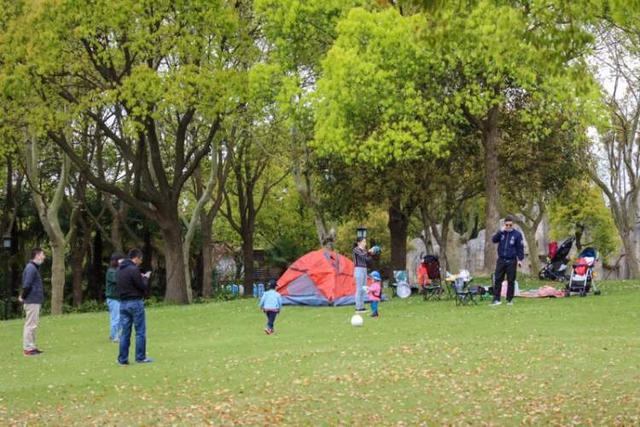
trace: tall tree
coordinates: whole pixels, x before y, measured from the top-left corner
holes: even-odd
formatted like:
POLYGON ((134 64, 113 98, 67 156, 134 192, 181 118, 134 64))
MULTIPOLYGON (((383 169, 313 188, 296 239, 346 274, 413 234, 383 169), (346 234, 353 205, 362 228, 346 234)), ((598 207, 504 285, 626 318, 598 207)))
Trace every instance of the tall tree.
MULTIPOLYGON (((503 148, 503 135, 506 124, 514 120, 523 121, 536 128, 539 134, 547 133, 541 114, 552 117, 591 94, 591 79, 585 61, 591 39, 582 24, 584 4, 560 4, 551 1, 507 3, 489 0, 474 2, 470 8, 457 5, 450 8, 441 8, 429 15, 430 29, 424 32, 425 41, 445 63, 447 69, 451 71, 448 85, 451 96, 442 106, 458 113, 479 135, 484 152, 485 228, 488 232, 497 226, 502 208, 500 169, 500 153, 503 148), (512 101, 524 92, 539 101, 545 100, 545 110, 538 110, 532 116, 528 110, 518 110, 512 101)), ((495 263, 496 253, 490 239, 485 239, 484 269, 491 272, 495 263)))
POLYGON ((43 176, 41 171, 42 161, 38 144, 35 138, 29 138, 24 147, 24 158, 25 170, 40 220, 46 232, 50 242, 51 248, 52 268, 51 313, 55 315, 63 313, 64 292, 66 269, 65 252, 69 241, 73 236, 79 210, 78 206, 74 207, 68 231, 63 231, 60 221, 60 213, 65 197, 65 192, 67 188, 71 164, 67 156, 63 154, 60 159, 53 158, 59 167, 53 171, 53 176, 43 176), (49 184, 52 179, 58 182, 52 189, 49 184))
MULTIPOLYGON (((290 173, 287 165, 278 165, 279 157, 278 145, 282 146, 282 130, 277 122, 265 123, 259 127, 247 127, 238 122, 238 126, 228 138, 232 143, 232 148, 228 153, 230 165, 230 175, 224 192, 225 208, 222 213, 236 232, 240 235, 242 242, 242 251, 244 270, 244 284, 245 292, 251 292, 255 278, 254 251, 255 226, 257 217, 271 191, 290 173)), ((245 115, 243 123, 256 122, 245 115)), ((262 110, 258 108, 256 112, 262 110)))
POLYGON ((318 192, 317 157, 309 145, 314 136, 313 128, 314 120, 311 99, 318 79, 322 74, 321 62, 337 37, 336 28, 337 22, 346 15, 351 8, 373 3, 366 0, 257 0, 256 5, 257 14, 262 23, 261 28, 270 47, 270 59, 278 64, 284 81, 279 99, 290 133, 290 158, 295 186, 303 201, 313 214, 319 244, 330 234, 330 226, 318 192))
POLYGON ((13 24, 4 40, 4 54, 10 61, 8 86, 21 106, 38 101, 37 108, 28 108, 31 123, 46 131, 46 136, 65 152, 75 166, 98 190, 114 195, 158 225, 163 238, 167 274, 166 301, 181 303, 188 302, 183 251, 183 230, 178 208, 184 186, 210 150, 224 115, 234 109, 237 77, 236 61, 253 43, 237 20, 241 2, 201 0, 177 3, 169 0, 122 0, 85 3, 67 0, 42 6, 38 3, 29 4, 31 10, 13 24), (131 189, 100 176, 95 163, 87 163, 80 155, 83 141, 62 130, 81 126, 91 122, 106 137, 107 143, 130 167, 133 183, 131 189))
MULTIPOLYGON (((611 21, 600 26, 599 39, 600 45, 599 54, 595 58, 600 69, 600 75, 604 88, 603 93, 608 112, 608 120, 601 128, 592 147, 592 160, 586 169, 591 178, 604 193, 608 201, 618 233, 624 247, 624 260, 630 278, 640 278, 640 259, 639 246, 640 234, 638 230, 640 202, 640 69, 637 62, 640 58, 640 26, 626 15, 618 15, 619 10, 611 21)), ((630 16, 639 16, 637 11, 630 16)))
MULTIPOLYGON (((547 212, 547 207, 556 197, 562 197, 566 190, 567 183, 580 178, 587 178, 582 170, 588 144, 586 125, 589 115, 589 111, 577 112, 568 112, 569 116, 562 114, 552 118, 541 113, 541 119, 548 121, 545 126, 548 131, 541 136, 530 132, 527 124, 516 120, 504 126, 503 137, 504 144, 499 157, 501 168, 503 190, 505 195, 503 207, 504 211, 513 214, 525 237, 529 251, 529 260, 531 271, 535 274, 540 270, 538 245, 536 239, 536 232, 547 212)), ((532 101, 525 96, 520 101, 524 103, 532 101)), ((541 108, 531 105, 518 108, 541 108)))
POLYGON ((186 232, 184 240, 184 257, 187 292, 189 302, 193 299, 190 268, 190 250, 198 228, 202 237, 202 252, 204 260, 203 271, 203 296, 210 296, 212 264, 212 225, 222 203, 224 186, 228 170, 224 149, 221 144, 217 144, 209 161, 210 167, 206 185, 202 182, 202 174, 200 169, 195 172, 193 181, 195 189, 194 194, 197 201, 191 213, 191 219, 186 222, 186 232))
POLYGON ((478 144, 473 141, 475 135, 469 133, 467 128, 467 134, 460 132, 449 148, 451 155, 444 157, 427 159, 419 169, 414 185, 418 196, 419 213, 425 235, 431 235, 438 245, 440 258, 443 266, 447 271, 452 271, 455 267, 449 253, 449 234, 452 222, 463 208, 464 204, 480 195, 483 189, 482 181, 483 165, 478 144))
POLYGON ((354 190, 366 194, 366 184, 388 196, 389 227, 392 237, 392 260, 394 269, 405 270, 406 231, 410 216, 416 205, 412 186, 403 186, 404 168, 426 156, 445 155, 445 146, 453 137, 442 122, 442 115, 437 114, 436 105, 439 101, 438 78, 442 73, 438 62, 433 62, 427 51, 420 46, 415 30, 421 21, 419 16, 402 17, 395 8, 376 13, 357 8, 351 10, 346 18, 338 23, 338 36, 323 63, 323 74, 318 83, 315 136, 314 146, 321 156, 337 156, 364 176, 354 190))

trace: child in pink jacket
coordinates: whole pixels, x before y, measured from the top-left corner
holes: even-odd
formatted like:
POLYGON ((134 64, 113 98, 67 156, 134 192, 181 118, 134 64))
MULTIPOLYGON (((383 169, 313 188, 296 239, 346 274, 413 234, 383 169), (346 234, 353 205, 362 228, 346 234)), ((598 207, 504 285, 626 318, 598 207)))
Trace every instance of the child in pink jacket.
POLYGON ((372 312, 371 317, 375 318, 379 317, 378 308, 379 301, 381 300, 382 292, 381 276, 378 271, 374 271, 369 275, 374 281, 367 289, 368 297, 371 303, 371 310, 372 312))

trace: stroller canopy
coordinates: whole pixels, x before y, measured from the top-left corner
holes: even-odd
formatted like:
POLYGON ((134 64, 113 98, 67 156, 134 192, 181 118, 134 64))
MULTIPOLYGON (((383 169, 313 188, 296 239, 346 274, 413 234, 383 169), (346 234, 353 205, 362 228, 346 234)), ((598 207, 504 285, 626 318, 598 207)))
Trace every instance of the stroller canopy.
POLYGON ((583 249, 579 255, 578 258, 597 258, 597 251, 595 248, 591 247, 586 247, 588 248, 583 249))
POLYGON ((551 262, 560 262, 565 260, 568 256, 574 243, 575 237, 570 237, 565 240, 562 243, 558 248, 554 256, 552 257, 551 262))

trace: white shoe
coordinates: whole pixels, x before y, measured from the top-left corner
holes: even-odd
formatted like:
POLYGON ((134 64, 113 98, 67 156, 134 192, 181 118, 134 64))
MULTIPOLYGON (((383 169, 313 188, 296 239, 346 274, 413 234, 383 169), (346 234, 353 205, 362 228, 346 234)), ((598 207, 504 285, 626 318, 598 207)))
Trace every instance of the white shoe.
POLYGON ((506 303, 508 304, 507 305, 511 306, 514 304, 512 303, 514 302, 510 301, 506 303))
POLYGON ((494 301, 489 305, 493 306, 497 306, 502 304, 502 302, 500 301, 494 301))

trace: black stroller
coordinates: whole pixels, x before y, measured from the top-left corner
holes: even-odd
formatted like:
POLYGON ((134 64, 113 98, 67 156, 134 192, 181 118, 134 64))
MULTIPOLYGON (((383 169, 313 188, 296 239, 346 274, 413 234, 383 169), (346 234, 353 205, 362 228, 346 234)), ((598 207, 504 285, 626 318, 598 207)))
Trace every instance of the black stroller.
POLYGON ((583 297, 585 296, 593 289, 595 295, 600 295, 600 290, 597 288, 593 279, 593 270, 598 259, 598 252, 593 248, 587 247, 580 253, 573 266, 569 280, 565 290, 565 295, 568 297, 573 294, 577 294, 583 297))
POLYGON ((567 280, 566 272, 568 263, 569 261, 568 256, 574 243, 575 237, 569 237, 559 246, 555 254, 547 258, 547 264, 539 271, 539 278, 542 280, 546 280, 563 281, 567 280))

